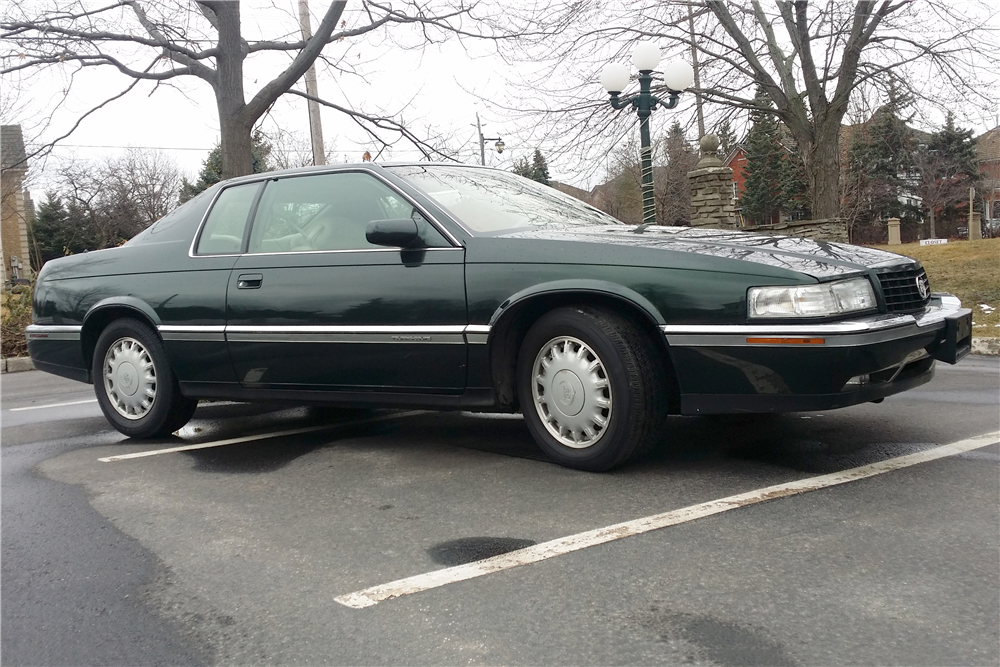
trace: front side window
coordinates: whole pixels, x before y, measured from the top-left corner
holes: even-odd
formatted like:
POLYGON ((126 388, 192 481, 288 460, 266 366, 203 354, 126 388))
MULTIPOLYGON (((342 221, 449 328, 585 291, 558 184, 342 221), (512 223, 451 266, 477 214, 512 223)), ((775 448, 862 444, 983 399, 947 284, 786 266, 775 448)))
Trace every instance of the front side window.
POLYGON ((237 254, 241 252, 244 233, 252 204, 261 183, 251 183, 226 188, 215 201, 199 238, 195 253, 199 255, 237 254))
POLYGON ((440 234, 425 220, 404 197, 373 176, 358 171, 300 176, 292 176, 269 181, 258 206, 250 238, 249 253, 266 253, 350 250, 381 248, 370 243, 365 239, 368 222, 393 218, 412 218, 416 220, 426 247, 442 247, 448 245, 440 234))

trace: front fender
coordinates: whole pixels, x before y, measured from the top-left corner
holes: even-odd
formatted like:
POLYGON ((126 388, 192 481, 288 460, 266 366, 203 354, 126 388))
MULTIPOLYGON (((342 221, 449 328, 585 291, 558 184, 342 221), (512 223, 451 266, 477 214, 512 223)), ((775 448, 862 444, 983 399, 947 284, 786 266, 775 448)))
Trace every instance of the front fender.
POLYGON ((660 311, 649 300, 630 288, 608 281, 584 279, 565 279, 533 285, 514 294, 507 299, 495 310, 490 319, 489 324, 492 328, 508 312, 530 299, 545 295, 564 293, 590 293, 601 294, 629 302, 635 307, 643 311, 658 326, 666 323, 660 311))

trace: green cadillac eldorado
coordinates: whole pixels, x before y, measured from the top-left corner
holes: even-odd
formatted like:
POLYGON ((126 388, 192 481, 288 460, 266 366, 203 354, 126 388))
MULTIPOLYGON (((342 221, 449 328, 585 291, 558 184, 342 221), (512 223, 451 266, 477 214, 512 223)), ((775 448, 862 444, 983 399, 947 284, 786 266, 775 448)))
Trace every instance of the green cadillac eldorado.
POLYGON ((522 412, 533 436, 546 453, 564 466, 606 471, 666 438, 667 415, 827 410, 880 399, 930 381, 936 359, 954 364, 971 349, 971 313, 952 295, 931 293, 926 273, 917 261, 882 251, 829 242, 682 227, 628 226, 569 196, 506 172, 470 166, 425 163, 385 165, 366 163, 271 172, 222 182, 183 205, 120 247, 48 261, 37 278, 28 344, 36 368, 94 385, 100 406, 116 430, 138 439, 170 434, 190 420, 200 399, 522 412))

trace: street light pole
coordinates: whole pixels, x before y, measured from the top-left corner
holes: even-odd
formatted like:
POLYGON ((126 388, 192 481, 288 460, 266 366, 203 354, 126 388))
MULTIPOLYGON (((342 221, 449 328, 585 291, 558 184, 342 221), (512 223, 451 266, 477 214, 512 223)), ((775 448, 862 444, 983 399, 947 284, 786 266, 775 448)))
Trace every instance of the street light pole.
POLYGON ((502 153, 505 147, 504 141, 500 137, 490 138, 484 137, 481 128, 480 119, 478 113, 476 113, 477 124, 476 124, 479 143, 481 161, 481 165, 485 167, 485 141, 496 141, 495 147, 498 153, 502 153))
POLYGON ((623 99, 619 97, 630 77, 628 69, 624 65, 613 63, 605 67, 600 80, 609 94, 612 107, 617 110, 631 107, 635 109, 640 120, 641 174, 643 201, 643 224, 656 224, 656 215, 653 176, 651 137, 649 119, 652 111, 660 107, 672 109, 677 106, 680 93, 691 85, 693 71, 690 65, 681 61, 668 64, 664 73, 664 82, 668 88, 669 96, 665 101, 652 94, 653 69, 659 64, 660 56, 659 49, 651 43, 636 44, 633 54, 633 63, 639 71, 638 79, 640 86, 639 93, 623 99))

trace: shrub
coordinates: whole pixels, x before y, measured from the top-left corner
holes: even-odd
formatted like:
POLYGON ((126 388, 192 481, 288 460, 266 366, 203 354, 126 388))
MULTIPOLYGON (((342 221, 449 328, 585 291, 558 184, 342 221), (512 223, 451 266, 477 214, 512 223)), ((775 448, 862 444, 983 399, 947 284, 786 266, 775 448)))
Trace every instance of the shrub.
POLYGON ((18 357, 27 355, 27 343, 25 335, 25 328, 32 322, 32 303, 30 287, 16 286, 4 292, 0 304, 0 357, 18 357))

